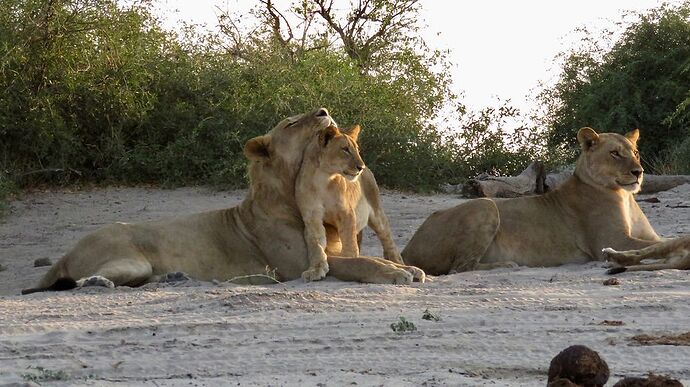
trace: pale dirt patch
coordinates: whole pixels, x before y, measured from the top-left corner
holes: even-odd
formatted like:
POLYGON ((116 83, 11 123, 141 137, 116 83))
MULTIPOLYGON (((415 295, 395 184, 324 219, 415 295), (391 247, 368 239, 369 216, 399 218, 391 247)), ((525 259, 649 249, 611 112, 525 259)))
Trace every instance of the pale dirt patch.
MULTIPOLYGON (((148 386, 289 385, 301 386, 374 385, 397 386, 473 385, 524 386, 545 385, 550 359, 569 345, 584 344, 597 351, 610 364, 612 385, 622 375, 667 374, 690 384, 690 346, 632 345, 628 338, 641 334, 660 336, 687 332, 690 326, 690 272, 671 270, 620 274, 619 286, 603 286, 606 277, 601 262, 552 268, 503 269, 436 277, 429 283, 404 286, 356 284, 331 280, 307 284, 298 280, 271 286, 242 286, 191 281, 180 285, 148 285, 142 288, 92 289, 18 296, 20 289, 34 284, 48 269, 34 266, 36 258, 50 258, 54 262, 84 234, 113 221, 133 222, 232 206, 244 198, 245 191, 216 192, 198 188, 167 190, 136 188, 111 188, 87 191, 32 193, 13 203, 11 213, 0 222, 0 264, 8 268, 0 273, 0 384, 22 381, 22 374, 37 374, 37 367, 43 367, 45 375, 66 375, 66 380, 53 381, 49 385, 148 386), (402 316, 415 325, 415 332, 394 333, 389 326, 402 316), (437 321, 423 319, 426 310, 441 318, 437 321), (624 321, 623 325, 605 324, 601 321, 624 321)), ((464 201, 448 194, 428 196, 385 191, 382 198, 398 246, 402 248, 423 220, 432 212, 464 201)), ((654 195, 660 202, 640 204, 654 226, 664 237, 690 233, 690 184, 654 195)), ((378 242, 370 231, 365 236, 363 254, 381 255, 378 242)))

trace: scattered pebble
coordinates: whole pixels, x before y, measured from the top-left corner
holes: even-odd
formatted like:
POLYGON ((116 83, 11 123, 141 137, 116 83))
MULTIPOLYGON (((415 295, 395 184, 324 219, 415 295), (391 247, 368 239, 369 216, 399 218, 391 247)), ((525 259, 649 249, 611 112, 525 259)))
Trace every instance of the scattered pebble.
POLYGON ((51 262, 50 258, 45 257, 43 258, 39 258, 34 261, 34 267, 38 267, 51 266, 52 264, 52 260, 51 262))
POLYGON ((677 380, 664 376, 652 374, 650 373, 647 378, 633 377, 626 377, 617 382, 613 387, 683 387, 683 384, 677 380))
POLYGON ((622 326, 626 324, 623 321, 619 320, 603 320, 603 321, 599 323, 599 325, 616 326, 622 326))
POLYGON ((603 285, 608 286, 613 286, 620 285, 621 283, 621 282, 618 278, 614 277, 607 279, 604 282, 603 280, 603 285))

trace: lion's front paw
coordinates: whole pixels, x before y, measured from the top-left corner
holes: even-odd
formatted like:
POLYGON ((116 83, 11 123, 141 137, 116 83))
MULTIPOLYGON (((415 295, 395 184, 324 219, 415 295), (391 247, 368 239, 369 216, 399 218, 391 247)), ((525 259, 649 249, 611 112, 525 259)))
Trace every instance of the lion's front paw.
POLYGON ((607 247, 602 249, 602 254, 605 259, 619 265, 630 265, 636 263, 635 259, 624 252, 615 250, 612 248, 607 247))
POLYGON ((113 288, 115 287, 114 283, 110 280, 102 276, 92 276, 90 277, 86 277, 81 279, 76 282, 77 287, 88 287, 97 286, 109 288, 113 288))
POLYGON ((328 263, 324 262, 311 267, 302 273, 302 277, 305 282, 308 282, 320 280, 325 277, 329 270, 328 263))
POLYGON ((614 256, 618 254, 618 252, 612 248, 608 247, 604 248, 601 251, 604 257, 608 258, 612 256, 614 256))

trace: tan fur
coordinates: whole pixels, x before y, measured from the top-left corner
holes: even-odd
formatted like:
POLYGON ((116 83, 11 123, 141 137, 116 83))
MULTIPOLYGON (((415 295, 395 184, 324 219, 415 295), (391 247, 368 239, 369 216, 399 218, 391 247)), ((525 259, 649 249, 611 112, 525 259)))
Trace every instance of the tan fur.
POLYGON ((669 269, 690 270, 690 235, 678 238, 666 240, 645 248, 636 250, 618 251, 610 248, 606 248, 602 251, 605 257, 615 263, 619 268, 610 269, 609 273, 613 274, 625 271, 649 271, 665 269, 669 269), (648 263, 641 264, 642 259, 662 259, 662 262, 648 263))
POLYGON ((573 176, 557 189, 544 195, 500 200, 478 199, 432 214, 417 231, 402 253, 405 263, 420 267, 430 274, 435 274, 520 265, 529 266, 552 266, 605 259, 601 249, 608 247, 625 250, 639 249, 658 243, 660 239, 635 201, 632 193, 639 191, 642 180, 642 169, 637 152, 639 132, 635 130, 623 136, 611 133, 598 134, 590 128, 583 128, 577 133, 582 150, 573 176))
MULTIPOLYGON (((294 198, 296 177, 301 164, 304 148, 313 134, 335 123, 324 108, 285 119, 266 134, 249 140, 244 150, 249 161, 250 188, 248 195, 240 205, 232 208, 188 215, 166 220, 133 224, 115 224, 104 227, 82 238, 73 249, 60 259, 32 291, 46 290, 63 279, 73 279, 78 284, 89 283, 91 278, 102 278, 100 284, 134 286, 153 281, 169 272, 183 272, 199 280, 227 280, 235 277, 265 273, 266 266, 275 269, 279 279, 286 280, 299 278, 308 265, 307 249, 303 237, 303 224, 294 198)), ((354 265, 339 259, 329 263, 333 272, 342 279, 384 283, 410 283, 413 278, 410 270, 390 266, 377 258, 349 258, 354 265)), ((261 278, 251 277, 248 282, 265 282, 261 278)))
MULTIPOLYGON (((309 267, 301 276, 306 282, 322 279, 328 271, 327 255, 354 257, 359 256, 358 235, 368 223, 375 231, 383 246, 384 258, 396 263, 403 263, 393 239, 388 221, 381 206, 378 188, 373 174, 367 169, 360 155, 357 140, 360 130, 360 126, 354 126, 349 132, 343 133, 333 126, 316 134, 306 147, 302 164, 296 183, 296 200, 305 225, 305 239, 307 244, 309 259, 309 267), (340 242, 334 250, 333 240, 329 249, 326 225, 333 227, 338 235, 332 235, 331 239, 338 238, 340 242)), ((424 275, 420 269, 415 276, 423 281, 424 275)))

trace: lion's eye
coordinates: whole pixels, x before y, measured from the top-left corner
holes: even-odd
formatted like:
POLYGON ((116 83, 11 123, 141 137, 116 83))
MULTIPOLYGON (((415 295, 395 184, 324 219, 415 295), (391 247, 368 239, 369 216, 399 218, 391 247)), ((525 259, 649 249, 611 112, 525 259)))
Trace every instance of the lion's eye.
POLYGON ((621 158, 621 156, 619 152, 617 151, 611 151, 610 154, 615 158, 621 158))
POLYGON ((636 158, 639 158, 639 151, 635 150, 633 153, 636 158))
POLYGON ((285 126, 286 128, 294 125, 297 121, 294 121, 290 122, 285 126))
POLYGON ((350 150, 348 149, 350 148, 344 147, 342 148, 343 152, 344 152, 349 155, 351 154, 350 150))

